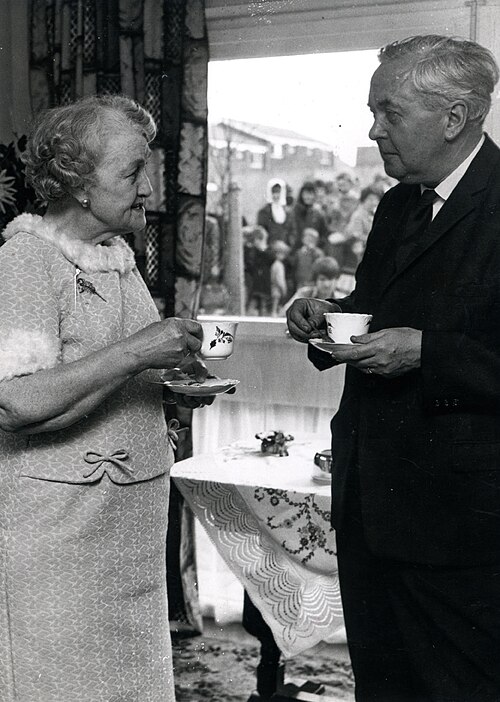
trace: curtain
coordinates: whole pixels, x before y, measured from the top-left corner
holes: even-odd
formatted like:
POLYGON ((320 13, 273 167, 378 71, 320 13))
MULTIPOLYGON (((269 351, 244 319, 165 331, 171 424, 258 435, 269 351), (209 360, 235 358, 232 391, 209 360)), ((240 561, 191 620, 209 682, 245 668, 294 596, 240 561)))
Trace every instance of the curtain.
MULTIPOLYGON (((29 15, 30 57, 30 93, 33 112, 95 93, 122 93, 134 98, 151 112, 158 126, 158 134, 153 145, 149 173, 155 191, 147 203, 147 227, 129 242, 134 248, 139 268, 161 313, 166 316, 196 316, 200 288, 206 194, 207 116, 207 79, 208 45, 203 0, 35 0, 31 0, 29 15)), ((186 631, 201 631, 201 617, 198 603, 194 559, 193 519, 178 492, 172 489, 167 556, 170 618, 186 631)), ((186 431, 182 433, 176 460, 191 454, 191 412, 177 410, 177 415, 186 431)), ((168 407, 167 419, 173 414, 168 407)))

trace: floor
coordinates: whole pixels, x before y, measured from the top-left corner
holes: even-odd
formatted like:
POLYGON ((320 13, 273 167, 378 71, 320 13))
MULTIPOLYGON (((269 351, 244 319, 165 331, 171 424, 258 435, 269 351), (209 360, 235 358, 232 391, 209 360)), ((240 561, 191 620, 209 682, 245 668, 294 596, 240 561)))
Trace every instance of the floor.
MULTIPOLYGON (((205 618, 203 634, 193 637, 173 633, 173 655, 177 702, 246 702, 255 688, 255 672, 259 659, 259 642, 235 622, 221 627, 210 618, 205 618)), ((321 644, 285 662, 285 681, 301 682, 307 680, 324 685, 326 695, 337 702, 354 702, 353 681, 347 648, 344 644, 321 644)))

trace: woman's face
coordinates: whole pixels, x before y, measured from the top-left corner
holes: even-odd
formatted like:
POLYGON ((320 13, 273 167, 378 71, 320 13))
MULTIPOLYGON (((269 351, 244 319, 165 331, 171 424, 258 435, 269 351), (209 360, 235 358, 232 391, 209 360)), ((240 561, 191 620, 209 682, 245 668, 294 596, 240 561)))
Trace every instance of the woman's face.
POLYGON ((149 147, 145 138, 137 129, 130 125, 124 125, 115 134, 111 133, 104 148, 101 160, 95 171, 95 184, 89 188, 87 197, 90 201, 90 211, 97 222, 96 228, 99 233, 94 239, 96 244, 114 235, 141 231, 146 226, 145 209, 145 202, 152 192, 152 187, 146 172, 146 166, 149 154, 149 147))
POLYGON ((311 206, 315 201, 315 192, 310 190, 304 190, 301 194, 301 198, 304 205, 309 206, 311 206))

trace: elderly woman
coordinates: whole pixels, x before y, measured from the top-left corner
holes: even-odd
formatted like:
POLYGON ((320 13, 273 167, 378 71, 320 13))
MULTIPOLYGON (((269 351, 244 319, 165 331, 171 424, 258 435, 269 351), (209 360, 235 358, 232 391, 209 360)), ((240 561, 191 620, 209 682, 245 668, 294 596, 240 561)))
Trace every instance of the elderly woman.
POLYGON ((92 97, 46 112, 35 126, 26 151, 27 175, 48 209, 43 217, 22 214, 7 226, 0 254, 0 431, 1 493, 0 700, 30 702, 166 702, 174 700, 165 579, 165 555, 169 470, 174 458, 162 410, 162 386, 149 383, 145 370, 189 366, 204 378, 207 372, 194 355, 201 348, 201 329, 197 322, 172 318, 160 321, 156 308, 135 266, 133 253, 120 236, 145 227, 145 202, 152 189, 145 169, 155 129, 151 116, 135 102, 120 96, 92 97))

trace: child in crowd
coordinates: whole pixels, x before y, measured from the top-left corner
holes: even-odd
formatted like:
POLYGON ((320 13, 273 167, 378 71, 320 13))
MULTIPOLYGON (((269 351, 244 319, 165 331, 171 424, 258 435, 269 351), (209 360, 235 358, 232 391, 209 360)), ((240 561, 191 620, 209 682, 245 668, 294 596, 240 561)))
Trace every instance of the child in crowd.
POLYGON ((271 246, 275 259, 271 266, 270 272, 271 280, 271 316, 276 317, 281 306, 287 298, 288 288, 285 263, 291 248, 283 241, 276 240, 271 246))
POLYGON ((313 264, 320 258, 324 256, 323 251, 318 247, 319 235, 318 230, 307 226, 302 233, 302 245, 295 253, 293 262, 294 266, 294 272, 295 290, 305 285, 312 284, 313 280, 313 264))
POLYGON ((266 230, 260 226, 253 226, 243 228, 244 246, 244 264, 247 299, 247 315, 269 315, 271 306, 271 266, 274 260, 274 254, 268 247, 267 242, 268 236, 266 230))
POLYGON ((280 315, 284 315, 288 309, 296 299, 303 298, 329 299, 344 296, 338 294, 337 287, 337 283, 340 273, 340 268, 336 260, 331 257, 324 257, 317 260, 313 266, 313 284, 301 287, 296 292, 283 306, 280 311, 280 315))

